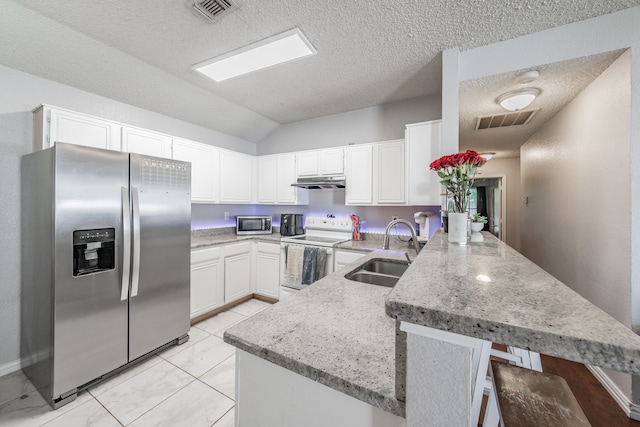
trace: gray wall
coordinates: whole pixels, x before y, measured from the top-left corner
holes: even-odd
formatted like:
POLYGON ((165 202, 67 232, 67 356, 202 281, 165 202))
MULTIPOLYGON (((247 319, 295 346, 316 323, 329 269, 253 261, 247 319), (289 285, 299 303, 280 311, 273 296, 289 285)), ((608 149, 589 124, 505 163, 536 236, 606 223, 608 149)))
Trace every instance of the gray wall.
POLYGON ((397 139, 404 139, 405 124, 441 119, 441 96, 432 96, 385 104, 353 111, 288 124, 281 126, 258 144, 258 155, 297 151, 348 145, 348 143, 365 143, 397 139))
POLYGON ((0 224, 0 240, 3 245, 3 254, 0 258, 0 344, 0 374, 19 369, 20 271, 20 191, 30 191, 20 186, 20 157, 31 151, 33 146, 33 121, 31 111, 42 102, 162 132, 255 155, 255 144, 208 129, 144 110, 5 67, 0 66, 0 80, 2 84, 2 95, 0 99, 0 178, 2 182, 0 189, 0 210, 2 217, 0 224))
MULTIPOLYGON (((630 115, 630 54, 628 50, 572 102, 521 148, 522 193, 530 201, 522 210, 522 253, 564 283, 624 324, 631 327, 632 321, 630 300, 631 278, 631 230, 630 115)), ((608 375, 629 392, 629 382, 627 376, 609 370, 608 375)))

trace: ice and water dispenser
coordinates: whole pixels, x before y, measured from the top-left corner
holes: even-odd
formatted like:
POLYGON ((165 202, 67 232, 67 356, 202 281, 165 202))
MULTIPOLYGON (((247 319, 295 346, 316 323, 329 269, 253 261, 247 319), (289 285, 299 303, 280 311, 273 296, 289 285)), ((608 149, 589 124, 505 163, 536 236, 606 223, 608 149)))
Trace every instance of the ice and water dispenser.
POLYGON ((115 228, 102 228, 104 229, 82 230, 77 230, 73 232, 73 276, 80 276, 115 269, 115 228))

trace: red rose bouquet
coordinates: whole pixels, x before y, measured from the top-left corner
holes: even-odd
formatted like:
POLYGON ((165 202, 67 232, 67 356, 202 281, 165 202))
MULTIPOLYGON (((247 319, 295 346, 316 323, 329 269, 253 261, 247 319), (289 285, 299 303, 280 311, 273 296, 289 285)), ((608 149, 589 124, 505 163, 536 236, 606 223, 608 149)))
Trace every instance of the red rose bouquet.
POLYGON ((440 182, 453 197, 454 207, 454 212, 463 213, 467 211, 468 196, 477 172, 477 168, 485 164, 486 160, 480 156, 477 152, 469 150, 463 153, 458 153, 444 156, 434 161, 430 165, 430 169, 436 171, 441 180, 440 182))

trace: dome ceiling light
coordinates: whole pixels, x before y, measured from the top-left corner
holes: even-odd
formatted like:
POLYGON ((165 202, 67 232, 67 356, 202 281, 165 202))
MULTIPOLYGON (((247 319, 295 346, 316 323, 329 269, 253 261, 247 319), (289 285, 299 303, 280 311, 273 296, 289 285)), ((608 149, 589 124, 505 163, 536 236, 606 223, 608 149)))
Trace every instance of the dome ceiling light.
POLYGON ((541 92, 539 88, 525 88, 508 92, 503 94, 496 99, 496 102, 502 106, 505 110, 512 111, 517 111, 525 108, 530 105, 541 92))
POLYGON ((481 157, 488 161, 489 160, 497 153, 494 152, 486 152, 482 153, 479 153, 480 157, 481 157))

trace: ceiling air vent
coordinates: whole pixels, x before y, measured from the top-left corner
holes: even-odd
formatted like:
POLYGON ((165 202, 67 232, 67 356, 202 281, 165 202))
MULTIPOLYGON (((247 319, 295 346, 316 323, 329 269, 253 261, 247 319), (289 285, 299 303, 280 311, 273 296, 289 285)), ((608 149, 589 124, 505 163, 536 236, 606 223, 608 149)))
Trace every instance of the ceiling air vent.
POLYGON ((201 0, 194 3, 193 7, 201 14, 209 20, 213 21, 220 18, 221 16, 238 8, 238 5, 234 1, 230 0, 201 0))
POLYGON ((523 110, 502 114, 477 117, 476 130, 496 128, 526 125, 531 119, 540 109, 533 109, 531 110, 523 110))

